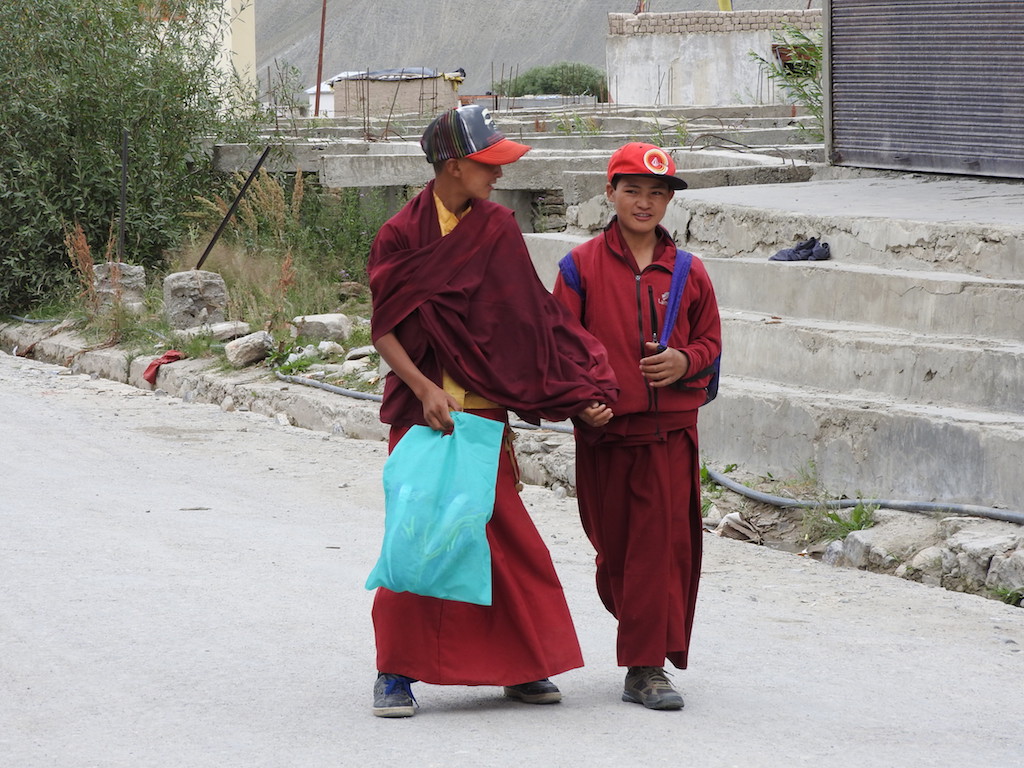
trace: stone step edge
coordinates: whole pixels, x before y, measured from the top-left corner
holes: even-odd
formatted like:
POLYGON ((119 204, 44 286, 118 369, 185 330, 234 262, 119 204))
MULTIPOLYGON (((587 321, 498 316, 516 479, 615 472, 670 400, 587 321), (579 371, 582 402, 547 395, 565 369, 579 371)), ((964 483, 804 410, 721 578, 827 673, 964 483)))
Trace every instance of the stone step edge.
POLYGON ((828 406, 874 411, 883 419, 889 414, 934 420, 949 425, 976 426, 1024 438, 1024 415, 1006 411, 992 411, 956 406, 907 402, 866 390, 854 390, 842 393, 829 390, 751 378, 722 372, 718 398, 704 408, 728 407, 728 401, 731 393, 744 396, 764 396, 777 401, 794 400, 828 406))
POLYGON ((889 326, 837 321, 791 315, 776 315, 753 310, 719 306, 722 321, 750 325, 780 324, 794 329, 841 338, 849 336, 851 341, 865 341, 871 343, 883 343, 888 340, 898 345, 925 346, 956 351, 991 351, 1006 354, 1024 354, 1024 343, 1000 338, 920 332, 889 326))
MULTIPOLYGON (((738 264, 767 265, 781 269, 815 269, 847 272, 856 275, 869 275, 881 277, 912 278, 927 282, 950 282, 990 287, 1018 288, 1024 290, 1024 279, 991 277, 963 272, 953 272, 935 269, 903 268, 855 262, 834 258, 824 261, 770 262, 768 257, 707 255, 698 251, 694 254, 707 264, 719 264, 732 265, 738 264)), ((524 233, 528 246, 532 239, 538 239, 547 247, 562 241, 566 252, 590 239, 595 234, 583 232, 555 232, 551 233, 524 233)))
POLYGON ((831 245, 834 261, 841 260, 845 254, 853 254, 863 264, 884 269, 894 264, 905 265, 907 270, 940 271, 952 264, 965 275, 1000 274, 1019 281, 1024 271, 1016 255, 1019 240, 1024 236, 1024 228, 995 222, 959 221, 930 221, 896 215, 851 216, 770 209, 762 206, 712 202, 695 199, 680 201, 676 198, 670 207, 665 220, 666 227, 675 234, 679 245, 702 256, 731 258, 736 254, 761 256, 765 260, 778 250, 792 246, 798 241, 814 235, 831 245), (730 233, 723 244, 723 230, 730 233))
POLYGON ((877 265, 844 261, 835 258, 824 261, 770 262, 767 258, 744 256, 727 257, 696 254, 703 262, 713 264, 740 264, 763 265, 781 269, 814 270, 826 270, 881 277, 888 277, 904 279, 913 278, 921 281, 934 283, 951 282, 987 287, 1024 289, 1024 279, 1008 278, 996 278, 967 273, 934 270, 906 269, 887 267, 877 265))

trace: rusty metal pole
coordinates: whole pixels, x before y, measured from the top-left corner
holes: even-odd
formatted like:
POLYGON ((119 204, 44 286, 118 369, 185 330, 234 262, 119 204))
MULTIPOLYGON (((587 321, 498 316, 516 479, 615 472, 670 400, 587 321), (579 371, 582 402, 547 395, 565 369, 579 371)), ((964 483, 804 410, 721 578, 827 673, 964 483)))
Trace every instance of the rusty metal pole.
POLYGON ((316 91, 313 117, 319 117, 320 107, 320 96, 322 79, 323 57, 325 35, 325 31, 327 4, 327 0, 322 0, 322 12, 320 30, 318 57, 317 75, 315 87, 316 91))
POLYGON ((251 183, 267 158, 273 146, 268 144, 243 184, 210 241, 195 268, 197 270, 201 269, 216 243, 228 224, 251 183))

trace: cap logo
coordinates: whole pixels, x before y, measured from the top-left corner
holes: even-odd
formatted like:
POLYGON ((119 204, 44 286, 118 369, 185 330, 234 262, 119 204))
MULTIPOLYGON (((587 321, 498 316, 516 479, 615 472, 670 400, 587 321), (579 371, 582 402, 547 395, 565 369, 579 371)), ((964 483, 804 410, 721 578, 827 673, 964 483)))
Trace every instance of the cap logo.
POLYGON ((644 165, 652 174, 663 175, 668 172, 669 160, 664 151, 658 148, 651 148, 644 153, 643 158, 644 165))

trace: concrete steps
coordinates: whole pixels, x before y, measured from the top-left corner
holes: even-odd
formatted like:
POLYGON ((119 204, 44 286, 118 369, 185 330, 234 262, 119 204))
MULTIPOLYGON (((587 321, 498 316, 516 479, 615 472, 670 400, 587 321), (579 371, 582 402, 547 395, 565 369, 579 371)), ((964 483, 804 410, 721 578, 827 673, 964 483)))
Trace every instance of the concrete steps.
POLYGON ((728 187, 684 191, 674 199, 666 224, 689 250, 706 256, 767 258, 776 251, 813 236, 830 243, 834 263, 853 268, 944 272, 992 279, 1024 280, 1024 183, 937 179, 879 174, 856 178, 813 181, 801 184, 728 187))
POLYGON ((972 409, 982 412, 1020 412, 1024 397, 1024 344, 1019 342, 910 332, 870 325, 789 317, 722 308, 723 344, 728 353, 727 371, 741 377, 835 392, 887 397, 903 402, 972 409))
POLYGON ((772 262, 764 258, 721 258, 707 257, 703 259, 712 277, 721 306, 789 317, 827 320, 872 325, 925 334, 955 335, 1020 341, 1024 327, 1024 280, 1003 280, 948 272, 900 270, 849 262, 847 253, 843 261, 811 262, 772 262))
POLYGON ((956 502, 1024 509, 1024 484, 1021 480, 1021 460, 1024 455, 1024 416, 914 403, 883 395, 799 387, 724 373, 718 399, 701 410, 701 455, 707 460, 733 462, 753 471, 772 472, 777 477, 792 477, 804 472, 816 476, 829 492, 857 497, 956 502))
MULTIPOLYGON (((719 398, 700 412, 703 457, 786 478, 812 470, 829 492, 884 498, 960 502, 1024 509, 1024 227, 1015 213, 1024 185, 963 181, 913 183, 903 177, 801 184, 688 190, 675 198, 665 221, 681 246, 700 255, 714 281, 723 319, 723 374, 719 398), (812 235, 831 243, 834 259, 826 262, 769 262, 770 254, 812 235)), ((527 235, 538 272, 548 285, 554 280, 556 260, 586 235, 527 235)))

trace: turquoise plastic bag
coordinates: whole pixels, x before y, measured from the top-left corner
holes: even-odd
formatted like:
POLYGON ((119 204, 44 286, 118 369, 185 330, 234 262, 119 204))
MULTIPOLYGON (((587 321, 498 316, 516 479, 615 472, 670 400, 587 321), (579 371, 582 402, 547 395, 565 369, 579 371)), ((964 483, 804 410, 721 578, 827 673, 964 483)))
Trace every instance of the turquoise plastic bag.
POLYGON ((452 412, 455 428, 449 436, 419 424, 409 429, 392 451, 382 471, 385 493, 385 528, 381 554, 365 585, 367 589, 382 587, 395 591, 491 606, 492 590, 490 549, 485 530, 493 512, 498 464, 505 423, 461 412, 452 412))

